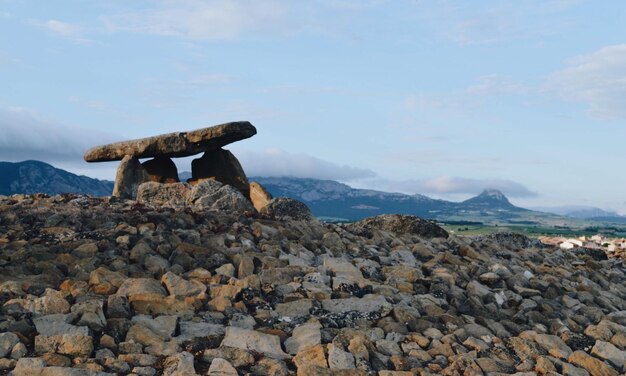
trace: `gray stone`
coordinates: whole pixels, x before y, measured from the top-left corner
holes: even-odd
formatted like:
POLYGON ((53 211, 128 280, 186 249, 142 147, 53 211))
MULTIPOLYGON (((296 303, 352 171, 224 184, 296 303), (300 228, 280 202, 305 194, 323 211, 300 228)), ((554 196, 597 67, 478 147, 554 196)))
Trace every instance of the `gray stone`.
POLYGON ((297 326, 292 332, 292 336, 285 341, 285 347, 287 352, 293 355, 297 354, 301 350, 313 345, 321 344, 321 334, 320 330, 322 327, 319 322, 315 321, 316 322, 309 322, 305 324, 297 326))
POLYGON ((246 350, 252 350, 272 358, 279 359, 287 359, 291 357, 282 351, 279 337, 277 336, 231 326, 225 329, 225 336, 220 346, 225 346, 234 347, 246 350))
POLYGON ((227 360, 220 358, 216 358, 212 360, 212 361, 208 371, 208 376, 239 376, 236 370, 227 360))
POLYGON ((370 294, 360 298, 332 299, 327 299, 322 301, 322 307, 329 312, 338 313, 344 313, 350 311, 356 311, 366 313, 377 312, 383 310, 390 310, 393 306, 381 295, 370 294))
POLYGON ((14 346, 20 342, 18 336, 13 333, 9 332, 7 333, 0 333, 0 358, 5 357, 10 354, 14 346))
POLYGON ((355 359, 353 355, 349 352, 345 351, 331 343, 327 344, 328 356, 328 362, 329 368, 334 369, 350 369, 355 368, 355 359))
POLYGON ((592 354, 611 363, 616 368, 623 371, 623 368, 626 364, 626 352, 619 349, 611 343, 597 340, 591 351, 592 354))

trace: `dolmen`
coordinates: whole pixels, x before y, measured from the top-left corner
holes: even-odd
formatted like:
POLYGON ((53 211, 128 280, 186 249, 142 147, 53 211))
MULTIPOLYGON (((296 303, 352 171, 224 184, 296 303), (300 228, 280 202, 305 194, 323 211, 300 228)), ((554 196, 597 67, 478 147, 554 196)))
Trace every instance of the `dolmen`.
POLYGON ((256 127, 246 121, 227 123, 186 132, 177 132, 139 139, 119 142, 92 148, 85 153, 84 158, 87 162, 121 161, 118 168, 112 196, 122 199, 136 200, 140 203, 175 208, 190 206, 200 209, 243 212, 256 211, 275 218, 287 218, 299 220, 311 220, 313 216, 308 207, 301 202, 288 198, 272 198, 271 194, 258 183, 249 182, 240 163, 234 155, 223 147, 231 143, 251 137, 257 133, 256 127), (171 158, 188 157, 202 153, 201 157, 193 160, 191 166, 192 177, 183 183, 179 181, 177 167, 171 158), (142 163, 139 159, 148 159, 142 163))
POLYGON ((186 182, 193 185, 206 179, 213 179, 237 189, 250 200, 250 185, 238 159, 229 151, 222 148, 228 144, 251 137, 258 132, 250 122, 241 121, 222 124, 187 132, 178 132, 98 146, 87 151, 84 156, 86 162, 121 161, 117 171, 113 194, 117 198, 136 199, 139 185, 145 182, 170 183, 177 183, 179 180, 177 168, 171 158, 187 157, 204 153, 199 159, 193 159, 191 169, 192 177, 186 182), (151 158, 142 163, 140 159, 151 158))

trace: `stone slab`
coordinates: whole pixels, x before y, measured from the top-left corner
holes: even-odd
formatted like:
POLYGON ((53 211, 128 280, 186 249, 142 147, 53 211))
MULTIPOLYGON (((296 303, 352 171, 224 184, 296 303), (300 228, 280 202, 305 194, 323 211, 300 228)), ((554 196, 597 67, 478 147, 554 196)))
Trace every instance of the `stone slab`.
POLYGON ((138 158, 171 157, 182 157, 191 156, 205 151, 219 148, 236 141, 251 137, 256 134, 256 128, 250 123, 245 121, 227 123, 187 132, 177 132, 139 139, 119 142, 95 147, 87 151, 84 156, 86 162, 98 162, 122 160, 126 156, 132 156, 138 158))

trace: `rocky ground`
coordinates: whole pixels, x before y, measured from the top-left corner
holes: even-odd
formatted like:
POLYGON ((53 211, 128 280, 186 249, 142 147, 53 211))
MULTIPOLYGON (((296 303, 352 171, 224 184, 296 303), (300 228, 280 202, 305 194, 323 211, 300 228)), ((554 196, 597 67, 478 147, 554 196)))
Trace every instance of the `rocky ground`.
POLYGON ((248 212, 242 215, 193 206, 177 210, 124 201, 69 195, 0 197, 0 370, 18 375, 81 375, 85 374, 184 375, 202 374, 215 375, 504 375, 618 375, 626 372, 626 269, 622 259, 608 259, 600 252, 579 250, 575 252, 543 247, 537 241, 513 234, 477 237, 449 237, 441 228, 413 217, 384 216, 350 225, 332 225, 304 219, 296 220, 248 212))

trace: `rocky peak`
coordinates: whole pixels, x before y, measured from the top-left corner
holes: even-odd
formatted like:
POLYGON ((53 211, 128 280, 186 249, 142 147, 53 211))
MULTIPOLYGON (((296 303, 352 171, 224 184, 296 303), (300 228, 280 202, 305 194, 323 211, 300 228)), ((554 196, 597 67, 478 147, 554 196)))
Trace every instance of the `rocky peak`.
POLYGON ((500 191, 496 189, 485 189, 482 193, 461 203, 466 206, 479 207, 486 209, 516 209, 515 205, 512 205, 506 196, 500 191))

